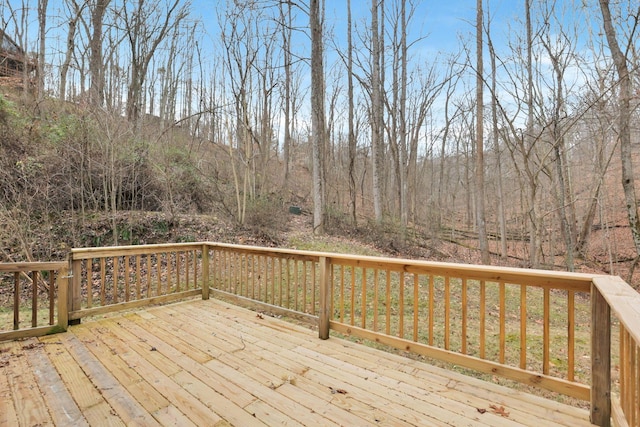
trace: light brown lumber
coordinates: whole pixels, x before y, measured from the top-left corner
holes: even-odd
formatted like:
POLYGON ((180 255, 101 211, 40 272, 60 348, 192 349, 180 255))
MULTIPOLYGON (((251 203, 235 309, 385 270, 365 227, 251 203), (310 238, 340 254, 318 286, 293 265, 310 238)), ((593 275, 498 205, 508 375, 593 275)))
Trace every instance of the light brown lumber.
MULTIPOLYGON (((270 321, 265 317, 264 319, 260 319, 256 320, 250 317, 245 317, 245 320, 238 325, 241 327, 245 326, 243 322, 246 321, 252 321, 259 325, 263 326, 263 320, 270 321)), ((273 341, 275 340, 278 347, 281 345, 281 340, 277 337, 267 334, 260 334, 266 340, 273 341)), ((399 417, 407 416, 406 412, 406 408, 402 408, 398 404, 396 412, 399 417)), ((297 328, 300 333, 301 338, 302 336, 303 338, 305 333, 307 337, 309 337, 309 331, 307 331, 294 325, 287 325, 291 328, 297 328)), ((326 385, 325 389, 325 393, 330 393, 331 379, 331 375, 329 375, 328 380, 329 381, 325 381, 326 385)), ((334 377, 341 377, 344 372, 342 371, 336 370, 331 373, 334 377)), ((291 354, 290 358, 299 360, 303 358, 298 354, 291 354)), ((442 418, 455 418, 455 414, 449 412, 442 418)), ((422 418, 416 418, 412 420, 414 424, 419 425, 422 418)), ((240 365, 237 361, 235 368, 239 369, 246 368, 240 365)), ((381 403, 374 400, 373 401, 369 401, 370 405, 376 405, 376 403, 381 403)), ((305 340, 301 340, 302 343, 309 342, 308 338, 305 340)), ((224 320, 226 322, 233 321, 228 318, 224 320)), ((385 404, 385 410, 388 410, 388 406, 385 404)), ((288 336, 287 339, 295 339, 292 337, 288 336)), ((273 319, 272 318, 272 322, 279 322, 273 319)), ((340 388, 334 384, 334 388, 340 388)), ((281 355, 284 353, 279 353, 277 354, 281 355)), ((393 405, 393 402, 388 404, 393 405)), ((245 330, 246 333, 250 333, 249 332, 245 330)), ((224 356, 227 357, 232 357, 230 356, 224 356)), ((335 379, 337 382, 338 378, 335 379)), ((278 321, 281 323, 283 321, 278 321)))
POLYGON ((58 333, 58 335, 41 338, 41 341, 51 345, 45 345, 44 349, 48 356, 60 375, 63 382, 77 404, 79 408, 90 425, 100 425, 121 426, 125 425, 102 395, 95 387, 87 377, 82 369, 72 357, 60 339, 63 335, 58 333))
POLYGON ((214 359, 204 364, 209 368, 221 374, 237 385, 251 391, 251 393, 259 399, 267 403, 279 411, 288 415, 302 424, 315 427, 316 426, 337 425, 326 418, 282 395, 268 386, 257 382, 243 372, 240 372, 218 360, 214 359))
POLYGON ((34 338, 26 341, 14 342, 8 347, 13 357, 10 358, 9 365, 5 367, 8 388, 10 389, 18 421, 18 425, 23 426, 50 425, 52 422, 45 403, 27 359, 30 351, 23 348, 26 346, 38 344, 34 338))
MULTIPOLYGON (((114 335, 103 337, 109 345, 119 349, 118 356, 137 374, 152 386, 154 390, 178 407, 187 417, 197 425, 209 425, 214 424, 221 420, 222 418, 178 385, 168 376, 149 361, 144 358, 150 354, 157 354, 157 351, 152 351, 150 347, 144 348, 145 353, 144 355, 134 350, 130 351, 122 351, 121 345, 116 337, 115 322, 109 325, 114 329, 114 335)), ((97 358, 100 355, 95 354, 97 358)))
MULTIPOLYGON (((589 425, 587 411, 540 397, 528 394, 455 372, 435 367, 423 362, 417 361, 395 354, 387 354, 382 358, 380 350, 343 340, 344 347, 354 348, 355 352, 346 352, 353 358, 353 363, 359 364, 363 363, 371 369, 380 369, 387 375, 401 378, 406 381, 410 378, 417 377, 419 382, 427 386, 437 384, 445 386, 452 381, 456 382, 457 388, 470 395, 485 398, 490 395, 512 407, 517 407, 525 413, 529 413, 534 421, 541 418, 566 425, 576 425, 576 423, 583 423, 589 425), (362 354, 362 358, 358 360, 357 355, 362 354)), ((328 353, 321 345, 314 348, 319 352, 328 353)))
POLYGON ((9 369, 8 368, 12 358, 14 357, 10 350, 14 343, 5 343, 0 345, 0 426, 11 426, 18 425, 18 419, 7 377, 9 369))
MULTIPOLYGON (((182 369, 178 369, 170 377, 173 382, 187 391, 219 416, 235 425, 255 425, 262 424, 255 420, 237 404, 235 400, 231 400, 235 395, 228 396, 219 394, 216 382, 203 382, 207 377, 211 378, 211 376, 205 374, 203 379, 199 376, 182 369)), ((140 337, 145 335, 144 329, 138 324, 125 322, 118 322, 117 328, 123 328, 116 333, 120 336, 125 337, 135 331, 140 337)), ((161 363, 174 364, 163 354, 170 343, 165 346, 157 342, 158 347, 152 352, 162 356, 163 360, 157 360, 161 363)), ((130 344, 144 359, 149 349, 136 344, 130 344)), ((177 362, 186 359, 181 353, 175 358, 177 362)), ((247 403, 253 402, 255 400, 250 397, 247 403)), ((203 373, 204 369, 200 368, 198 373, 203 373)), ((209 419, 208 425, 214 421, 209 419)), ((157 370, 159 365, 154 364, 157 370)))
MULTIPOLYGON (((272 355, 273 350, 266 351, 262 348, 256 348, 250 344, 259 339, 249 334, 253 331, 247 331, 244 324, 236 322, 233 318, 226 318, 224 322, 229 322, 236 327, 243 327, 243 337, 247 344, 245 349, 228 354, 221 354, 218 359, 235 369, 245 373, 261 383, 266 384, 282 392, 281 386, 289 381, 302 385, 304 380, 301 376, 305 368, 298 367, 294 370, 285 368, 275 363, 270 359, 278 359, 278 355, 272 355)), ((341 399, 341 394, 331 395, 329 387, 324 387, 315 395, 317 399, 320 395, 325 402, 343 400, 354 404, 337 404, 337 406, 349 411, 372 423, 376 423, 376 415, 372 406, 360 404, 352 399, 341 399)), ((200 335, 204 341, 203 345, 219 340, 219 333, 213 334, 208 333, 200 335)), ((288 346, 287 338, 279 341, 276 351, 288 346)), ((199 311, 193 315, 205 321, 205 313, 199 311)), ((264 335, 264 331, 255 329, 252 333, 257 336, 264 335)), ((386 417, 392 419, 394 425, 401 425, 400 420, 390 417, 386 417)), ((192 334, 202 329, 194 328, 188 332, 192 334)), ((166 313, 165 310, 155 310, 156 314, 166 313)), ((264 319, 254 318, 255 322, 262 323, 264 319)), ((223 327, 222 330, 238 330, 228 327, 223 327)), ((294 400, 297 396, 294 391, 291 396, 294 400)), ((385 418, 378 414, 377 419, 385 418)), ((188 310, 191 314, 197 310, 188 310)), ((354 420, 349 417, 351 425, 354 420)), ((218 325, 221 319, 218 315, 218 325)), ((317 411, 323 411, 320 406, 317 411)), ((262 324, 260 329, 266 328, 262 324)), ((304 332, 309 336, 309 331, 304 332)), ((313 335, 311 339, 317 339, 313 335)), ((342 420, 343 424, 348 420, 342 420)), ((316 387, 316 392, 320 388, 316 387)))
POLYGON ((67 333, 62 335, 61 339, 74 359, 79 364, 95 386, 101 393, 107 401, 126 425, 138 424, 152 426, 159 425, 155 419, 139 405, 131 395, 113 376, 100 362, 96 360, 90 352, 79 339, 71 333, 67 333))
POLYGON ((260 400, 257 400, 244 408, 246 411, 258 420, 264 420, 268 421, 270 425, 285 426, 302 426, 302 424, 283 413, 274 409, 266 403, 260 400))
MULTIPOLYGON (((61 426, 80 427, 89 425, 61 379, 60 376, 42 348, 39 346, 29 351, 28 361, 32 368, 35 377, 54 423, 57 426, 61 426)), ((46 344, 40 343, 41 346, 46 344)))
POLYGON ((135 370, 130 367, 120 356, 124 352, 130 351, 124 346, 115 344, 116 338, 109 332, 104 331, 104 327, 99 328, 92 327, 88 328, 75 328, 74 333, 81 339, 94 355, 135 398, 147 412, 153 413, 161 409, 170 405, 170 402, 159 393, 135 370), (96 337, 96 339, 88 342, 92 337, 96 337))
MULTIPOLYGON (((207 368, 188 357, 183 357, 183 353, 176 349, 166 342, 159 340, 148 343, 156 346, 157 351, 172 360, 183 369, 189 372, 196 377, 210 384, 216 384, 216 392, 221 395, 229 399, 237 405, 243 407, 255 401, 255 397, 245 390, 228 381, 217 373, 207 368)), ((139 331, 140 326, 123 322, 119 325, 126 329, 130 334, 139 331)))

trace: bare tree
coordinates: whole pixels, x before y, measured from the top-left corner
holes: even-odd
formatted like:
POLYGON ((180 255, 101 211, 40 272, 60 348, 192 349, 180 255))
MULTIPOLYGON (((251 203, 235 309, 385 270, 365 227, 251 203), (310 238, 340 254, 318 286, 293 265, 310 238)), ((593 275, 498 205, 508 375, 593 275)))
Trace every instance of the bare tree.
POLYGON ((476 162, 475 166, 476 202, 476 218, 478 231, 479 245, 483 264, 490 264, 490 256, 486 230, 485 207, 484 164, 484 104, 483 100, 484 88, 483 63, 483 7, 482 0, 477 0, 476 21, 476 100, 476 162))
POLYGON ((325 211, 324 198, 323 164, 322 159, 326 142, 326 129, 324 105, 325 88, 323 58, 323 17, 321 13, 320 0, 310 0, 309 13, 311 36, 311 103, 312 127, 313 196, 314 205, 313 226, 314 234, 320 234, 324 232, 325 211))
POLYGON ((91 26, 92 30, 89 45, 91 54, 89 64, 89 72, 91 76, 91 80, 90 101, 93 106, 103 106, 105 94, 105 73, 103 61, 103 24, 106 11, 111 0, 96 0, 91 6, 91 26))
MULTIPOLYGON (((618 95, 619 99, 617 123, 617 129, 620 148, 622 168, 622 183, 625 199, 628 219, 637 255, 635 265, 640 257, 640 219, 638 215, 638 205, 636 195, 634 175, 634 168, 632 159, 631 122, 631 107, 630 102, 632 95, 632 82, 629 70, 628 60, 620 46, 612 20, 609 0, 599 0, 605 34, 618 77, 618 95)), ((640 6, 633 17, 635 24, 632 28, 637 28, 640 15, 640 6)), ((633 37, 629 37, 629 43, 632 43, 633 37)))
POLYGON ((122 10, 123 19, 130 49, 130 76, 127 93, 127 117, 133 124, 137 122, 143 109, 142 100, 143 89, 150 62, 158 47, 167 37, 171 29, 178 25, 182 20, 188 16, 189 3, 181 4, 181 0, 172 0, 161 7, 156 3, 148 3, 144 0, 136 0, 131 11, 125 4, 122 10))

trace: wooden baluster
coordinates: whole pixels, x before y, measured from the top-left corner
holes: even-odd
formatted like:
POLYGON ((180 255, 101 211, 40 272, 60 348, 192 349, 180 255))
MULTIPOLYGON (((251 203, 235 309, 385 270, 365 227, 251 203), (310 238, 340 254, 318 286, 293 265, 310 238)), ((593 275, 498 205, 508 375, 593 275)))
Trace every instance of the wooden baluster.
POLYGON ((467 331, 468 323, 467 325, 468 313, 467 301, 468 297, 467 292, 468 287, 466 278, 462 278, 461 289, 461 295, 462 293, 461 302, 462 307, 461 332, 461 354, 467 354, 467 331))
POLYGON ((91 260, 87 260, 87 308, 91 308, 93 305, 93 290, 92 292, 93 284, 93 259, 89 259, 91 260))
POLYGON ((340 322, 344 324, 344 312, 345 308, 344 299, 345 294, 344 279, 344 267, 342 264, 340 267, 340 303, 339 301, 340 307, 340 322))
POLYGON ((499 285, 499 352, 499 361, 502 365, 505 363, 506 345, 506 286, 504 282, 500 282, 499 285))
POLYGON ((429 345, 433 346, 434 340, 434 312, 435 300, 434 295, 435 289, 434 276, 430 274, 429 279, 429 345))
POLYGON ((118 302, 118 296, 119 262, 119 258, 120 257, 117 256, 113 257, 113 289, 112 293, 113 299, 113 304, 119 303, 118 302))
MULTIPOLYGON (((198 259, 197 254, 195 250, 193 250, 193 289, 197 289, 198 287, 198 259)), ((188 283, 187 281, 186 289, 188 290, 188 283)))
POLYGON ((405 281, 404 272, 401 272, 398 274, 399 278, 398 282, 399 286, 399 300, 398 305, 399 305, 398 309, 399 315, 399 323, 398 338, 404 338, 404 313, 405 315, 404 293, 405 281))
POLYGON ((373 270, 374 280, 374 304, 373 311, 374 309, 373 324, 373 330, 378 333, 378 312, 379 306, 378 308, 379 290, 379 272, 378 268, 373 270))
POLYGON ((387 335, 391 335, 391 272, 386 269, 385 274, 387 282, 386 307, 385 306, 386 314, 385 312, 386 317, 385 322, 385 331, 387 335))
POLYGON ((445 316, 444 317, 445 324, 444 325, 444 346, 445 350, 449 350, 450 344, 450 319, 451 315, 450 298, 450 277, 446 275, 444 283, 444 300, 445 305, 444 312, 445 316))
MULTIPOLYGON (((167 289, 167 293, 172 293, 172 277, 173 263, 172 258, 173 252, 168 252, 165 254, 166 260, 166 275, 167 289)), ((175 286, 174 288, 173 286, 174 290, 175 292, 175 286)))
POLYGON ((414 314, 413 323, 413 341, 417 342, 419 337, 418 331, 419 325, 419 275, 415 273, 413 274, 414 280, 414 284, 413 307, 413 316, 414 314))
POLYGON ((146 294, 147 298, 150 298, 152 289, 152 267, 151 254, 147 254, 146 259, 146 277, 147 285, 146 294))
POLYGON ((479 318, 480 325, 479 338, 479 357, 483 360, 486 356, 485 352, 486 346, 486 285, 485 281, 480 281, 480 304, 479 311, 480 309, 479 318))
POLYGON ((366 269, 362 267, 361 286, 362 289, 361 294, 361 326, 364 330, 366 328, 367 306, 367 290, 366 269))
POLYGON ((575 291, 568 291, 567 298, 568 324, 568 331, 567 370, 568 368, 567 376, 569 381, 574 381, 575 379, 575 305, 575 291))
POLYGON ((543 374, 547 375, 549 374, 550 360, 550 296, 550 292, 548 288, 544 288, 543 291, 543 374))
POLYGON ((355 273, 355 268, 352 266, 350 266, 350 279, 351 277, 350 284, 350 323, 353 327, 355 324, 355 278, 356 280, 355 273))
POLYGON ((520 300, 520 362, 519 364, 521 369, 526 369, 526 349, 527 327, 526 323, 527 321, 527 310, 526 295, 527 293, 525 285, 520 285, 521 289, 520 300))
POLYGON ((202 247, 202 267, 203 271, 202 286, 202 296, 203 300, 209 299, 209 292, 210 294, 209 286, 210 278, 209 263, 210 261, 209 256, 209 247, 205 243, 202 247))
POLYGON ((130 256, 126 255, 124 258, 125 267, 124 268, 125 290, 125 301, 128 302, 130 298, 130 256))
POLYGON ((141 259, 140 261, 141 255, 137 255, 135 256, 136 262, 136 268, 135 266, 136 275, 135 273, 136 279, 136 299, 139 300, 141 299, 141 259))
POLYGON ((37 327, 38 325, 37 313, 38 307, 38 283, 39 271, 32 271, 31 275, 32 279, 32 327, 37 327))
POLYGON ((20 272, 14 272, 14 291, 13 314, 13 329, 18 331, 20 322, 19 318, 20 298, 21 285, 20 287, 20 272))
POLYGON ((48 289, 49 296, 49 325, 53 325, 54 323, 55 298, 56 278, 55 274, 57 273, 53 270, 49 270, 49 291, 48 289))
POLYGON ((100 291, 101 305, 104 306, 106 305, 106 260, 103 256, 101 259, 100 257, 100 291))

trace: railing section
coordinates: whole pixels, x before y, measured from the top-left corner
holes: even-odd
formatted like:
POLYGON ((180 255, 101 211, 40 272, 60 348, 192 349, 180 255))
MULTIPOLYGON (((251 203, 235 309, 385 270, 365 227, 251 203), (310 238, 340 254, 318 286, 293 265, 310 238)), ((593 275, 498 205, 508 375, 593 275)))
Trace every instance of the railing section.
POLYGON ((497 375, 585 400, 589 400, 590 369, 576 366, 576 360, 590 354, 588 333, 577 337, 576 321, 588 324, 591 276, 528 270, 508 269, 403 260, 387 260, 380 258, 333 256, 331 260, 332 300, 332 329, 483 372, 497 375))
POLYGON ((66 293, 67 289, 67 262, 31 262, 29 263, 0 263, 0 341, 32 336, 38 336, 66 329, 67 323, 66 293))
POLYGON ((203 294, 203 278, 208 275, 208 254, 207 245, 188 243, 184 244, 146 245, 103 248, 73 249, 71 255, 72 280, 69 319, 75 321, 85 316, 101 314, 124 308, 132 308, 154 303, 163 303, 190 296, 203 294))
POLYGON ((592 412, 592 423, 605 426, 610 412, 614 425, 623 426, 640 427, 640 294, 634 290, 618 277, 600 276, 593 279, 594 306, 592 310, 595 316, 601 316, 602 320, 598 324, 593 339, 593 357, 595 362, 604 365, 599 375, 594 376, 594 391, 591 398, 592 412), (607 327, 612 314, 617 323, 619 330, 619 342, 617 350, 610 334, 611 328, 607 327), (611 388, 612 379, 617 376, 618 388, 617 393, 612 393, 611 388), (619 365, 611 364, 611 354, 617 352, 619 357, 619 365))
POLYGON ((275 249, 219 244, 209 244, 210 258, 210 286, 213 291, 228 297, 232 297, 237 301, 258 303, 264 310, 274 314, 302 315, 302 317, 313 318, 318 316, 320 304, 319 273, 319 256, 299 251, 287 251, 275 249))

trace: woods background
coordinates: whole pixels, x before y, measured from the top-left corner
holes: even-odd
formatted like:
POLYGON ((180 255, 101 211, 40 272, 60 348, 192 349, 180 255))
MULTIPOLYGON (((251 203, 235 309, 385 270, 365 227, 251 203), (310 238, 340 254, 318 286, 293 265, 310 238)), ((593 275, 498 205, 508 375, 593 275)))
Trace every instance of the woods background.
POLYGON ((25 0, 0 5, 2 21, 0 123, 0 261, 56 258, 72 246, 143 243, 153 238, 195 240, 197 232, 166 233, 186 217, 199 218, 202 230, 227 230, 215 237, 235 241, 246 232, 262 244, 282 244, 281 236, 292 224, 288 206, 301 206, 312 231, 366 240, 388 253, 463 261, 620 274, 638 289, 639 279, 631 279, 640 253, 640 228, 634 179, 640 133, 639 6, 631 0, 581 1, 523 0, 496 25, 498 12, 480 0, 466 11, 472 19, 441 48, 443 34, 433 35, 424 18, 427 2, 396 0, 329 2, 230 1, 214 3, 177 0, 25 0))

